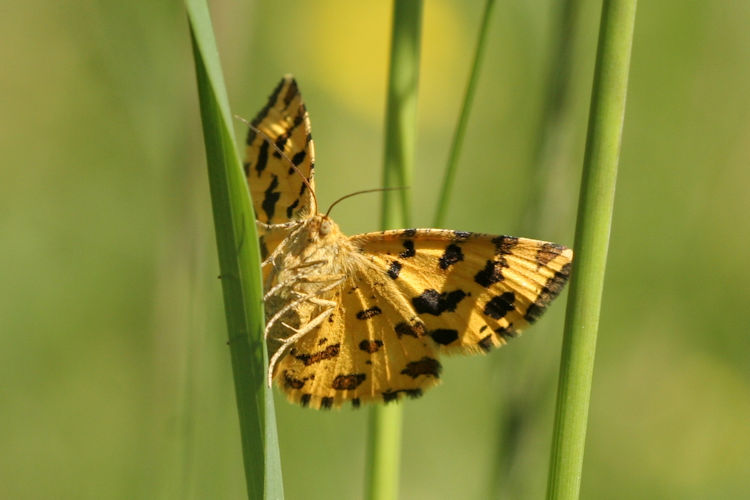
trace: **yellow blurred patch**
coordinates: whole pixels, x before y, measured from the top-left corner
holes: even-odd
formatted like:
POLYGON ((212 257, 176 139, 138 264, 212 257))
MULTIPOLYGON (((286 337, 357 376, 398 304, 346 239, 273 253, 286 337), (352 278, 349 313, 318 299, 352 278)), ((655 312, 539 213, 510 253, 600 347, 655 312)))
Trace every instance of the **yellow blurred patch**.
MULTIPOLYGON (((300 15, 310 21, 304 25, 306 45, 300 48, 310 55, 303 59, 311 65, 303 70, 295 69, 296 73, 304 73, 317 79, 317 86, 332 90, 338 101, 355 113, 369 120, 376 120, 383 116, 390 49, 391 4, 386 2, 353 2, 347 3, 324 1, 300 4, 300 15), (328 53, 328 58, 319 56, 328 53)), ((470 62, 474 38, 473 31, 466 25, 464 12, 459 10, 459 4, 436 0, 425 4, 423 15, 421 66, 419 97, 420 117, 428 122, 444 117, 446 79, 457 79, 457 88, 462 92, 470 62), (429 82, 441 82, 430 86, 429 82)), ((459 93, 451 107, 456 109, 461 98, 459 93)))

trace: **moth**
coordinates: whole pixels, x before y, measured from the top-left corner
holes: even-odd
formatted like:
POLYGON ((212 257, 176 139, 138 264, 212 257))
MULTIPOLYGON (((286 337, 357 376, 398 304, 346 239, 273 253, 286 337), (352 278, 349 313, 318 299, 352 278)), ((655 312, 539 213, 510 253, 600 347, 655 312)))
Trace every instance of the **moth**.
POLYGON ((538 318, 566 284, 571 268, 572 250, 558 244, 530 239, 437 229, 401 229, 346 236, 327 214, 318 213, 314 181, 315 158, 309 118, 294 77, 283 77, 249 127, 244 167, 253 201, 262 252, 267 345, 269 352, 268 383, 275 381, 291 401, 313 408, 339 407, 347 401, 357 408, 363 402, 390 402, 406 397, 415 398, 437 383, 441 373, 440 354, 481 353, 503 345, 538 318))

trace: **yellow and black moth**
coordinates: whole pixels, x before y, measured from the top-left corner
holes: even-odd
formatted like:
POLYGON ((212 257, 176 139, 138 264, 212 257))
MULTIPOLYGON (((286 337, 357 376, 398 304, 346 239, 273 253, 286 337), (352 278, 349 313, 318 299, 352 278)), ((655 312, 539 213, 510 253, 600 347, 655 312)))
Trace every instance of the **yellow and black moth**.
POLYGON ((251 124, 247 139, 245 168, 259 228, 265 292, 266 336, 270 360, 267 381, 275 381, 292 401, 314 408, 337 407, 349 400, 355 407, 364 402, 389 402, 405 396, 416 397, 437 382, 441 373, 439 354, 486 352, 516 336, 526 325, 534 322, 564 287, 570 272, 573 251, 558 244, 530 239, 437 229, 404 229, 345 236, 328 215, 318 213, 314 190, 314 150, 308 115, 294 78, 283 77, 251 124))

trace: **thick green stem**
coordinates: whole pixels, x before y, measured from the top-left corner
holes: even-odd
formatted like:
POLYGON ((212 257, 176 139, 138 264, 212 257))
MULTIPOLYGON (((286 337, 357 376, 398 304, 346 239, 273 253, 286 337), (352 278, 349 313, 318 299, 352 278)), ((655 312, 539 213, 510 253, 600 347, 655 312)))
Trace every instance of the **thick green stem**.
MULTIPOLYGON (((388 86, 384 156, 384 187, 410 186, 414 167, 414 155, 416 139, 416 112, 420 54, 422 0, 395 0, 393 10, 390 68, 388 86)), ((400 405, 393 404, 385 406, 373 406, 369 431, 366 496, 370 500, 389 500, 397 498, 399 478, 402 411, 400 405)), ((382 228, 410 227, 410 201, 408 190, 383 191, 381 222, 382 228)))
POLYGON ((570 500, 578 498, 580 487, 597 334, 615 191, 617 169, 621 142, 631 50, 637 0, 605 0, 603 4, 598 47, 576 229, 575 260, 567 309, 561 361, 556 414, 547 493, 548 498, 570 500))
POLYGON ((255 228, 255 220, 247 186, 235 144, 227 97, 207 6, 204 0, 185 0, 193 45, 214 220, 234 382, 240 427, 243 458, 248 497, 252 499, 283 499, 283 490, 272 393, 265 383, 267 356, 263 335, 264 325, 263 297, 260 266, 260 255, 255 228))

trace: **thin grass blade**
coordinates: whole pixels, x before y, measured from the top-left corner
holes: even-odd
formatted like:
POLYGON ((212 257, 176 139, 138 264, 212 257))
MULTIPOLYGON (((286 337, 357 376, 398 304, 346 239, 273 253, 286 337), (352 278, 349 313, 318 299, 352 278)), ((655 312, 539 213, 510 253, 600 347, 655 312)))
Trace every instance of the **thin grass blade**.
POLYGON ((235 142, 229 106, 207 5, 204 0, 186 0, 195 64, 208 168, 212 204, 231 357, 240 427, 242 449, 248 496, 252 499, 283 499, 283 489, 272 393, 265 383, 267 355, 263 338, 264 320, 259 251, 252 207, 235 142))
POLYGON ((448 209, 456 172, 457 163, 462 149, 468 119, 474 98, 476 86, 482 63, 489 23, 492 15, 495 0, 487 0, 483 12, 477 41, 472 65, 468 80, 463 102, 454 134, 436 210, 433 227, 440 228, 444 226, 446 213, 448 209))
MULTIPOLYGON (((419 69, 422 14, 422 0, 395 0, 393 10, 391 52, 387 102, 384 156, 384 187, 409 186, 413 175, 416 137, 416 110, 419 69)), ((398 497, 402 411, 400 404, 393 404, 385 406, 376 406, 371 410, 368 443, 366 498, 370 500, 392 500, 398 497)), ((382 228, 409 227, 411 207, 408 190, 383 191, 381 219, 382 228)))

